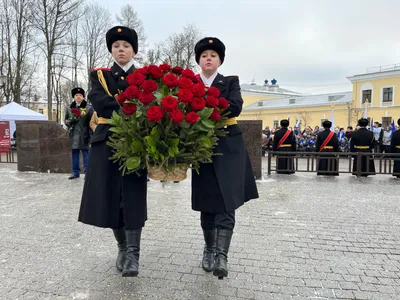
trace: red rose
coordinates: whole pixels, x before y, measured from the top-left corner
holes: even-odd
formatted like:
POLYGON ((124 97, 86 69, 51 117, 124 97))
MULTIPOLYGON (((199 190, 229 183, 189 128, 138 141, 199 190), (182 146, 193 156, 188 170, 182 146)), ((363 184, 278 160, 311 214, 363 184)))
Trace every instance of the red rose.
POLYGON ((167 96, 163 98, 161 102, 161 106, 163 107, 165 111, 170 112, 176 109, 178 105, 178 101, 173 97, 171 96, 167 96))
POLYGON ((191 89, 193 87, 193 83, 190 79, 183 77, 182 76, 179 80, 179 87, 182 89, 191 89))
POLYGON ((186 116, 186 121, 190 124, 195 124, 200 118, 200 116, 195 112, 189 112, 186 116))
POLYGON ((222 97, 220 98, 219 99, 219 108, 223 109, 227 109, 229 107, 229 103, 228 100, 222 97))
POLYGON ((195 99, 194 97, 191 103, 191 108, 196 111, 199 111, 203 109, 206 105, 206 101, 202 98, 195 97, 195 99))
POLYGON ((214 108, 218 107, 219 103, 219 102, 218 98, 217 98, 213 96, 208 96, 207 99, 207 107, 211 107, 214 108))
POLYGON ((204 83, 200 82, 195 84, 194 84, 192 88, 192 90, 193 94, 197 97, 203 97, 205 94, 205 87, 204 83))
POLYGON ((131 115, 136 112, 137 108, 135 104, 129 103, 125 104, 122 108, 122 110, 127 116, 131 115))
POLYGON ((164 113, 159 106, 153 106, 149 108, 146 114, 147 119, 151 122, 158 122, 163 118, 164 114, 164 113))
POLYGON ((178 93, 177 92, 178 98, 178 99, 182 102, 186 104, 192 101, 193 97, 193 95, 191 91, 187 89, 180 89, 178 93))
POLYGON ((169 89, 170 87, 170 89, 175 87, 178 86, 178 78, 173 74, 167 74, 163 77, 162 81, 169 89))
POLYGON ((220 114, 217 109, 214 108, 214 110, 212 114, 210 115, 210 119, 215 121, 219 121, 221 117, 220 114))
POLYGON ((76 108, 72 108, 71 111, 71 113, 77 116, 78 117, 82 116, 81 115, 81 111, 80 110, 76 108))
POLYGON ((170 71, 171 70, 171 66, 168 64, 162 64, 159 66, 161 70, 162 70, 164 74, 170 71))
POLYGON ((183 68, 179 66, 175 66, 177 67, 172 68, 172 72, 175 74, 180 75, 182 74, 183 68))
POLYGON ((145 92, 141 92, 139 96, 139 101, 143 103, 145 105, 147 105, 151 103, 154 99, 154 95, 151 93, 145 92))
POLYGON ((212 96, 217 97, 220 95, 220 90, 218 88, 214 87, 209 87, 208 92, 208 96, 212 96))
POLYGON ((158 79, 162 77, 163 75, 163 71, 158 66, 152 65, 150 66, 149 67, 149 71, 150 75, 151 75, 156 79, 158 79))
POLYGON ((118 94, 117 98, 118 104, 119 102, 122 106, 125 102, 126 98, 124 93, 120 93, 121 94, 118 94))
POLYGON ((188 78, 192 80, 195 79, 195 74, 191 69, 187 68, 186 70, 185 68, 182 72, 182 76, 188 78))
POLYGON ((145 76, 139 72, 135 72, 133 73, 128 75, 127 77, 127 81, 129 85, 140 86, 144 81, 145 80, 145 76))
POLYGON ((184 118, 184 115, 182 111, 177 109, 173 111, 170 114, 170 118, 171 118, 173 123, 176 124, 177 124, 181 123, 184 118))
POLYGON ((137 69, 133 72, 138 73, 139 73, 145 76, 149 74, 149 66, 144 66, 144 67, 137 69))
POLYGON ((138 98, 139 94, 140 94, 140 90, 137 86, 131 85, 132 86, 128 86, 124 93, 125 98, 129 99, 133 99, 138 98))
POLYGON ((158 89, 158 85, 157 85, 156 81, 152 80, 145 80, 141 86, 144 91, 147 92, 151 93, 157 90, 158 89))

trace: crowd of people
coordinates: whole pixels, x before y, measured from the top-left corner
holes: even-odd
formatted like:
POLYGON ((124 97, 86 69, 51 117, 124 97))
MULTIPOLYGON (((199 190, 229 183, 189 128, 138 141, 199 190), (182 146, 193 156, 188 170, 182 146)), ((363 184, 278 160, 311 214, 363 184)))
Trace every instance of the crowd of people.
MULTIPOLYGON (((324 127, 315 126, 313 130, 312 126, 307 126, 303 129, 296 127, 288 127, 289 130, 293 131, 296 139, 296 151, 301 152, 316 152, 316 143, 318 134, 324 130, 324 127)), ((386 126, 384 129, 379 122, 375 122, 372 128, 366 127, 374 133, 374 137, 376 142, 374 152, 377 153, 389 153, 393 130, 391 126, 386 126)), ((352 126, 348 126, 347 128, 336 126, 333 130, 337 136, 340 152, 350 152, 350 142, 352 134, 354 130, 352 126)), ((262 144, 263 156, 265 156, 267 151, 272 151, 272 147, 275 134, 282 127, 280 126, 271 129, 267 125, 262 132, 263 141, 262 144)), ((394 130, 399 130, 400 126, 396 126, 394 130)), ((358 126, 354 129, 357 130, 358 126)))

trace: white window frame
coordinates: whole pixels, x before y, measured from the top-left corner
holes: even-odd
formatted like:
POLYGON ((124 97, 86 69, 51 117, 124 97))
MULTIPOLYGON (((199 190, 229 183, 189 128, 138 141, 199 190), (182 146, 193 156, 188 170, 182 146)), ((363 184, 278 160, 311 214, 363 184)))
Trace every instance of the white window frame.
POLYGON ((367 82, 363 83, 360 89, 360 99, 359 104, 360 102, 360 108, 364 108, 364 103, 362 103, 363 95, 363 91, 367 90, 371 90, 371 99, 369 99, 369 106, 368 108, 374 107, 373 103, 375 102, 373 100, 374 96, 374 90, 373 86, 370 82, 367 82))
POLYGON ((380 107, 392 107, 394 106, 395 92, 395 87, 393 86, 385 86, 381 87, 380 107), (392 103, 390 106, 388 103, 390 102, 384 102, 388 104, 387 105, 383 105, 384 101, 383 103, 383 89, 385 88, 392 88, 392 103))

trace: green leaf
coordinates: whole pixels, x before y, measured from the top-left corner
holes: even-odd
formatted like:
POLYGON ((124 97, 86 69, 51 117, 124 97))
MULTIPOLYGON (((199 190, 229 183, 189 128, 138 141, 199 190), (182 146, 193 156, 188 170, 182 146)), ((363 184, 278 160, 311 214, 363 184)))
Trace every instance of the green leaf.
POLYGON ((197 138, 197 143, 205 148, 211 148, 212 146, 212 144, 210 138, 204 135, 202 135, 197 138))
POLYGON ((138 156, 134 156, 136 157, 132 157, 128 158, 125 164, 129 171, 130 170, 136 169, 140 166, 141 160, 142 159, 138 156))
POLYGON ((213 111, 213 108, 208 108, 206 107, 204 108, 200 111, 198 113, 202 120, 203 119, 208 119, 211 115, 213 111))
POLYGON ((202 124, 204 123, 201 122, 199 122, 195 124, 196 129, 201 131, 208 132, 209 130, 209 128, 202 124))
POLYGON ((121 133, 122 131, 120 128, 116 127, 110 127, 110 129, 109 130, 116 133, 121 133))
POLYGON ((163 94, 159 92, 155 92, 154 95, 158 102, 159 103, 160 103, 163 97, 163 94))
POLYGON ((151 147, 156 147, 156 139, 152 136, 150 135, 145 137, 147 144, 151 147))
POLYGON ((214 124, 211 120, 207 119, 201 119, 200 122, 206 127, 210 129, 213 129, 214 128, 214 124))
POLYGON ((173 148, 174 147, 170 147, 168 150, 168 154, 172 157, 175 157, 175 152, 173 148))
POLYGON ((165 84, 163 87, 163 94, 165 95, 169 95, 170 91, 170 90, 165 84))
POLYGON ((168 140, 168 145, 177 147, 179 144, 179 139, 172 139, 168 140))
POLYGON ((136 113, 136 118, 140 118, 138 117, 142 116, 143 112, 142 114, 142 111, 137 110, 136 113))
POLYGON ((130 145, 130 147, 133 153, 138 153, 142 152, 143 148, 143 145, 140 140, 136 139, 134 139, 130 145))
POLYGON ((121 116, 115 111, 113 111, 112 115, 112 119, 117 120, 115 121, 120 121, 121 120, 121 116))
POLYGON ((190 124, 185 121, 183 121, 180 123, 180 127, 181 127, 185 129, 189 129, 190 128, 190 124))

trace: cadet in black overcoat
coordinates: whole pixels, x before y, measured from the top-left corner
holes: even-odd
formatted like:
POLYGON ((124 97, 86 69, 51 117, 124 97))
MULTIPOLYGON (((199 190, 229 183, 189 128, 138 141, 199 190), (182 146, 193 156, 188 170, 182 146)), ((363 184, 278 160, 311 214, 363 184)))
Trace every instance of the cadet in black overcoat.
POLYGON ((192 174, 192 209, 201 212, 201 222, 205 243, 202 265, 205 271, 211 272, 220 279, 228 275, 227 262, 227 256, 235 223, 235 210, 249 200, 258 198, 258 193, 250 161, 244 141, 241 128, 238 126, 235 118, 241 113, 243 101, 240 90, 239 80, 237 76, 224 76, 218 73, 218 67, 223 63, 225 55, 225 46, 218 38, 208 37, 199 41, 195 47, 196 62, 200 65, 202 71, 200 78, 206 86, 212 86, 220 89, 220 97, 226 98, 230 105, 228 109, 230 113, 227 125, 225 129, 229 134, 219 139, 215 152, 224 154, 213 158, 213 163, 201 164, 199 176, 194 170, 192 174))
MULTIPOLYGON (((325 153, 326 152, 339 152, 339 144, 337 134, 333 132, 329 129, 332 127, 332 122, 328 121, 324 121, 322 124, 325 130, 321 132, 317 136, 316 147, 316 151, 325 153), (325 141, 328 139, 327 144, 325 141), (325 143, 325 145, 322 149, 322 147, 325 143)), ((337 158, 333 155, 322 155, 318 157, 318 164, 317 175, 322 175, 337 176, 339 175, 338 168, 338 163, 337 158)))
MULTIPOLYGON (((391 145, 390 147, 391 149, 391 153, 399 153, 400 155, 400 130, 398 130, 392 133, 391 145)), ((395 177, 400 178, 400 157, 396 157, 398 158, 394 158, 393 175, 393 176, 397 176, 395 177)), ((400 117, 397 122, 400 127, 400 117)))
POLYGON ((93 114, 93 108, 84 100, 85 96, 85 90, 79 87, 71 89, 71 95, 74 100, 71 104, 69 108, 66 108, 64 124, 68 127, 69 137, 72 153, 72 175, 67 179, 75 179, 80 177, 80 152, 82 152, 84 171, 87 172, 88 164, 88 154, 90 135, 90 128, 89 126, 90 120, 93 114), (72 109, 77 109, 80 111, 81 115, 77 121, 72 119, 72 109))
POLYGON ((89 159, 89 165, 83 192, 78 221, 95 226, 113 229, 114 235, 118 243, 118 255, 116 263, 117 269, 122 271, 122 276, 137 276, 138 272, 141 231, 147 219, 147 174, 132 174, 123 176, 119 170, 119 164, 108 159, 112 154, 111 148, 106 144, 111 133, 108 121, 114 111, 118 111, 120 107, 114 96, 121 90, 125 90, 128 86, 126 77, 134 71, 133 58, 138 50, 138 40, 136 32, 132 29, 121 26, 110 28, 106 35, 107 46, 115 61, 111 69, 99 69, 91 72, 92 89, 89 98, 98 116, 98 124, 91 141, 91 151, 89 159))
MULTIPOLYGON (((288 129, 289 124, 289 120, 281 120, 280 122, 281 128, 275 132, 274 136, 273 147, 273 151, 287 152, 296 151, 296 139, 293 132, 288 129), (285 140, 281 142, 284 137, 285 140), (287 136, 285 139, 285 134, 287 136), (289 134, 287 135, 288 130, 289 134)), ((294 159, 289 153, 288 155, 284 154, 278 154, 277 157, 276 172, 279 174, 291 174, 295 173, 294 164, 294 159), (284 157, 289 155, 289 158, 284 157)))
MULTIPOLYGON (((368 124, 368 119, 362 118, 358 122, 359 129, 353 132, 350 142, 350 152, 356 153, 357 152, 371 153, 374 148, 375 142, 374 136, 373 132, 368 130, 366 127, 368 124)), ((361 172, 367 172, 370 174, 361 174, 361 176, 366 177, 369 175, 375 175, 375 169, 374 160, 372 155, 368 155, 366 156, 362 156, 361 161, 361 172)), ((353 170, 352 174, 357 176, 358 159, 357 155, 353 155, 353 170)))

